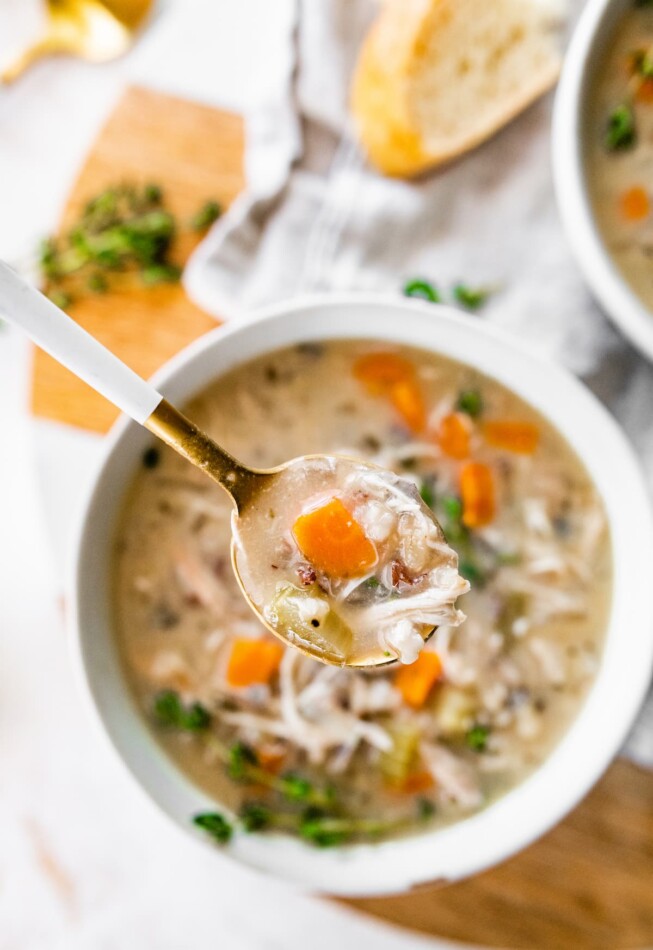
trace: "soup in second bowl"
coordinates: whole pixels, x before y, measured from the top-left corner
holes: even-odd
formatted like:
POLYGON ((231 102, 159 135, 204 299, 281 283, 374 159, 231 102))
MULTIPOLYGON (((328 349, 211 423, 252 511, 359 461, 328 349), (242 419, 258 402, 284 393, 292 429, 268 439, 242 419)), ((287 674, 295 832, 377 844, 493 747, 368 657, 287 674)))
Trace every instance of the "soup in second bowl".
MULTIPOLYGON (((391 665, 372 672, 326 666, 278 643, 253 617, 241 595, 229 564, 231 503, 224 493, 169 450, 148 449, 127 501, 116 544, 115 567, 116 632, 125 672, 141 712, 177 766, 215 798, 216 810, 195 820, 218 840, 227 840, 235 815, 246 830, 276 829, 324 846, 406 832, 426 821, 443 825, 473 813, 520 782, 547 757, 578 711, 598 667, 611 592, 610 546, 602 502, 582 465, 562 436, 519 397, 470 368, 427 352, 360 341, 339 341, 288 348, 254 360, 226 374, 187 406, 190 417, 252 467, 270 467, 298 454, 327 453, 364 457, 411 480, 438 518, 472 589, 459 600, 467 619, 459 627, 442 623, 412 666, 391 665), (409 364, 420 412, 389 390, 371 386, 363 368, 379 357, 409 364)), ((349 594, 389 606, 406 577, 392 569, 356 579, 349 594)))
POLYGON ((590 93, 590 105, 585 132, 588 185, 595 217, 604 241, 619 269, 646 306, 653 308, 653 5, 639 2, 633 4, 617 27, 602 62, 597 65, 596 79, 590 93))

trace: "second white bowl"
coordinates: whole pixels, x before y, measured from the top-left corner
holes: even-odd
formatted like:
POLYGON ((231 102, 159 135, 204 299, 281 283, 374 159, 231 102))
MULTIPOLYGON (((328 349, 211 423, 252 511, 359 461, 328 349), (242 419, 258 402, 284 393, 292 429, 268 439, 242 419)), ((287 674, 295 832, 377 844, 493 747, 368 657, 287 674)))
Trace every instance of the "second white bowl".
POLYGON ((571 248, 587 283, 606 312, 628 338, 644 355, 653 361, 653 314, 630 287, 609 253, 597 228, 587 187, 584 157, 584 144, 588 131, 585 127, 586 118, 590 114, 589 101, 596 72, 603 64, 616 26, 626 11, 632 7, 633 0, 589 0, 578 23, 568 50, 555 101, 552 145, 554 178, 559 210, 571 248))

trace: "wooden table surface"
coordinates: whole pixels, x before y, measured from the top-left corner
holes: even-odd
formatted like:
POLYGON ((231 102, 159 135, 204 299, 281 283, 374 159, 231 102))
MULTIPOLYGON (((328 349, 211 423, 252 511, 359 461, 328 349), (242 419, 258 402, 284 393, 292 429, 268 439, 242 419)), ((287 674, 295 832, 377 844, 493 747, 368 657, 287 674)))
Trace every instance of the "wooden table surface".
MULTIPOLYGON (((484 946, 581 950, 585 948, 653 948, 653 774, 619 759, 584 802, 554 830, 513 859, 470 880, 439 888, 429 888, 397 897, 348 902, 360 911, 417 931, 484 946)), ((239 116, 139 88, 128 88, 94 146, 69 199, 60 227, 69 228, 84 202, 109 185, 124 181, 155 181, 164 187, 167 207, 183 221, 209 197, 228 205, 243 187, 243 124, 239 116)), ((71 307, 71 315, 142 375, 148 376, 185 345, 215 326, 215 321, 192 304, 178 284, 85 298, 71 307)), ((35 352, 31 404, 36 415, 100 432, 107 431, 117 414, 109 404, 46 355, 35 352)), ((198 240, 187 233, 177 242, 174 259, 183 264, 198 240)))

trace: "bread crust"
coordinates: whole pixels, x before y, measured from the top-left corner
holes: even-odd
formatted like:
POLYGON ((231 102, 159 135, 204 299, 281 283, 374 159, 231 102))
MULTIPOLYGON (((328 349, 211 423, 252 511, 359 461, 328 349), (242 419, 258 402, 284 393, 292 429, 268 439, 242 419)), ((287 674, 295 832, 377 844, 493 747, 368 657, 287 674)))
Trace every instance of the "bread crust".
POLYGON ((474 115, 465 134, 453 137, 435 151, 428 148, 411 117, 410 102, 410 85, 431 31, 443 29, 453 13, 453 6, 458 0, 389 0, 382 9, 362 45, 352 83, 351 108, 361 143, 371 163, 387 176, 411 177, 450 161, 482 143, 555 85, 560 71, 560 60, 553 57, 501 102, 501 108, 485 115, 474 115))

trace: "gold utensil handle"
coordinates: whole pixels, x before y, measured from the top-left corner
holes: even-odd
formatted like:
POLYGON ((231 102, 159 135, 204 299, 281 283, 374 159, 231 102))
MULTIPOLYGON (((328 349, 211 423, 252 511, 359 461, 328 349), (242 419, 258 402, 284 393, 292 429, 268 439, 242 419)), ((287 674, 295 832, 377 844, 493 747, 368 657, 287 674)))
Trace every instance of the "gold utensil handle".
POLYGON ((266 472, 259 473, 244 466, 226 451, 214 442, 171 404, 163 399, 144 424, 146 428, 185 458, 198 467, 224 488, 232 497, 239 513, 247 503, 253 494, 260 490, 261 479, 265 478, 266 472))
POLYGON ((0 73, 0 82, 7 85, 12 83, 22 75, 33 64, 44 57, 69 52, 61 38, 51 34, 46 34, 18 54, 0 73))

